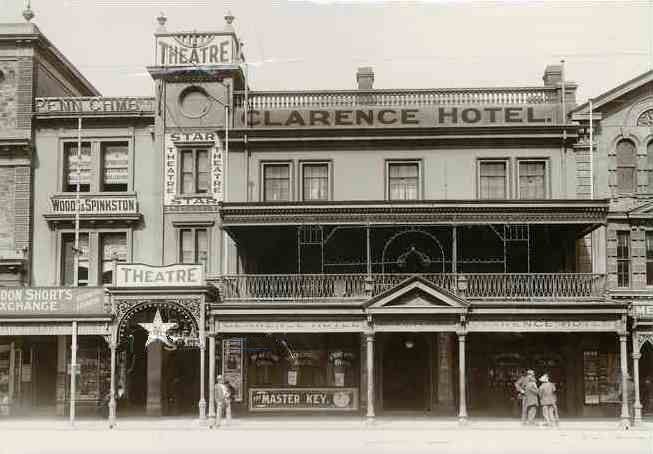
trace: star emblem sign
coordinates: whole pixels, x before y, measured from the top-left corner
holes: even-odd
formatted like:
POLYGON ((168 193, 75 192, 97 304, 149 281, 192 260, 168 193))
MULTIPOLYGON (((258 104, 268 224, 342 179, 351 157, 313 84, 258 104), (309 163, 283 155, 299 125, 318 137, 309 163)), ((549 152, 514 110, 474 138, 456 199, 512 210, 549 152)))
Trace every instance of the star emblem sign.
POLYGON ((145 349, 153 342, 159 341, 170 347, 175 347, 170 341, 167 334, 169 330, 177 326, 177 323, 164 323, 159 310, 157 310, 152 323, 138 323, 141 327, 148 331, 148 337, 145 343, 145 349))

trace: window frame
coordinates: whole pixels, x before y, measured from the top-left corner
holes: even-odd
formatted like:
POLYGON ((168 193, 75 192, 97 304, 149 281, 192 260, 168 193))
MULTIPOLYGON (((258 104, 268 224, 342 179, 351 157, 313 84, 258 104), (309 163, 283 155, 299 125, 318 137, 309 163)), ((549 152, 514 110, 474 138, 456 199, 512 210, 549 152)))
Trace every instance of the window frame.
MULTIPOLYGON (((106 195, 120 195, 133 194, 134 190, 134 168, 135 140, 133 134, 126 134, 123 129, 120 133, 86 136, 82 136, 81 140, 82 144, 90 142, 91 148, 90 171, 90 187, 88 192, 80 192, 81 194, 106 195), (127 143, 127 149, 128 170, 127 185, 126 191, 103 191, 103 145, 110 143, 127 143)), ((75 194, 76 191, 66 191, 66 169, 67 165, 66 158, 66 150, 68 146, 72 146, 76 147, 78 139, 69 135, 59 136, 57 172, 57 192, 63 194, 75 194)))
POLYGON ((295 191, 294 187, 295 183, 294 178, 294 163, 290 160, 273 160, 269 161, 260 161, 260 179, 259 177, 260 192, 259 197, 262 202, 271 203, 280 203, 294 201, 295 199, 295 191), (289 191, 288 200, 266 200, 266 185, 265 170, 266 166, 284 165, 288 167, 289 191))
POLYGON ((478 158, 476 161, 476 200, 485 200, 489 201, 494 200, 512 200, 512 181, 511 160, 506 157, 499 157, 497 158, 478 158), (505 180, 504 184, 505 198, 500 199, 490 198, 482 198, 481 171, 482 165, 486 163, 496 163, 498 162, 503 163, 505 167, 505 180))
MULTIPOLYGON (((102 260, 101 253, 101 236, 105 233, 123 233, 126 235, 127 253, 126 262, 133 262, 133 228, 122 227, 118 228, 106 228, 92 229, 86 228, 80 229, 80 234, 89 234, 89 276, 87 286, 97 287, 102 286, 101 265, 102 260)), ((64 279, 63 252, 63 241, 64 235, 69 234, 74 235, 74 228, 57 229, 55 233, 56 242, 53 246, 54 251, 55 265, 53 268, 55 271, 55 283, 59 286, 65 287, 64 279)))
POLYGON ((210 195, 211 189, 211 147, 206 147, 191 145, 185 145, 179 144, 177 147, 177 154, 178 158, 177 167, 177 196, 182 198, 187 197, 206 197, 210 195), (193 178, 194 188, 193 192, 183 192, 183 154, 190 150, 193 152, 193 178), (207 161, 208 187, 206 192, 198 192, 199 183, 198 176, 200 172, 198 168, 199 162, 197 158, 198 151, 203 151, 207 153, 207 161))
POLYGON ((205 273, 208 273, 211 267, 210 263, 212 239, 212 230, 213 222, 196 222, 184 223, 174 222, 175 234, 177 243, 175 252, 176 262, 180 264, 187 263, 183 261, 183 249, 182 232, 189 229, 192 233, 193 245, 193 250, 194 264, 201 264, 202 262, 198 260, 197 237, 197 231, 202 230, 206 231, 207 239, 207 243, 205 273))
POLYGON ((516 164, 516 198, 519 200, 542 200, 538 199, 522 198, 521 193, 521 163, 544 163, 544 175, 543 179, 544 185, 544 195, 543 199, 551 199, 550 163, 548 158, 518 158, 516 164))
POLYGON ((384 168, 385 178, 384 177, 385 185, 385 200, 399 202, 407 202, 423 200, 423 196, 424 192, 423 187, 424 181, 422 159, 386 159, 384 168), (416 198, 412 199, 393 199, 390 195, 390 169, 392 165, 400 165, 402 164, 417 165, 417 182, 416 186, 417 192, 416 198))
POLYGON ((312 202, 329 201, 333 200, 333 180, 332 161, 328 160, 303 160, 299 162, 299 179, 298 177, 299 185, 299 197, 302 202, 312 202), (304 189, 304 181, 305 175, 304 170, 306 166, 310 166, 312 165, 323 165, 327 167, 326 177, 327 179, 327 195, 326 199, 307 200, 304 189))
POLYGON ((112 285, 115 281, 115 277, 112 273, 112 282, 105 284, 103 281, 103 264, 105 261, 103 256, 104 248, 103 239, 104 235, 111 234, 120 234, 125 233, 126 247, 126 256, 124 261, 118 260, 117 259, 117 263, 126 263, 129 261, 130 253, 129 234, 125 231, 118 230, 112 231, 106 230, 102 230, 97 233, 97 281, 99 286, 112 285))
POLYGON ((111 193, 122 194, 130 191, 130 177, 131 173, 130 156, 130 146, 129 141, 123 140, 103 140, 99 142, 98 172, 99 188, 99 192, 106 193, 111 193), (105 157, 106 145, 126 144, 127 154, 127 185, 125 190, 121 191, 108 191, 104 188, 107 184, 104 180, 104 174, 106 169, 105 164, 105 157))
POLYGON ((616 264, 617 288, 630 288, 632 281, 632 239, 630 230, 616 230, 616 245, 615 258, 616 264), (619 240, 622 235, 627 237, 627 249, 628 253, 627 257, 620 257, 619 252, 620 248, 619 244, 619 240), (627 280, 623 286, 620 280, 620 275, 622 275, 619 270, 619 263, 624 263, 629 267, 625 275, 627 280))
POLYGON ((634 196, 638 191, 638 153, 637 144, 633 139, 626 137, 621 137, 614 142, 615 164, 615 174, 616 192, 617 196, 634 196), (633 147, 633 156, 634 164, 625 166, 620 164, 620 160, 619 145, 623 142, 629 142, 633 147), (619 173, 620 169, 632 169, 633 174, 632 179, 632 188, 626 191, 622 191, 619 182, 619 173))
POLYGON ((645 233, 644 243, 644 248, 646 264, 646 287, 653 287, 653 271, 649 277, 648 266, 650 262, 653 266, 653 230, 646 230, 645 233), (650 252, 651 250, 651 254, 649 257, 649 238, 651 238, 651 246, 650 252), (650 278, 650 283, 648 282, 650 278))

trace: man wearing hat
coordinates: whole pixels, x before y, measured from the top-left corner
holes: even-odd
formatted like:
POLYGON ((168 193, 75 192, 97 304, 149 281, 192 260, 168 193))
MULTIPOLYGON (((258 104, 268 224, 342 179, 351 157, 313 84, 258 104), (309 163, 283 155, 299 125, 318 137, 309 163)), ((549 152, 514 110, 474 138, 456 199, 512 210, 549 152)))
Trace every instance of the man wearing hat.
POLYGON ((522 376, 516 381, 514 385, 516 389, 519 394, 519 398, 521 402, 521 422, 524 426, 527 423, 528 407, 526 399, 526 390, 529 383, 534 379, 535 375, 533 369, 528 369, 522 373, 522 376))
POLYGON ((549 376, 545 373, 538 379, 541 383, 538 390, 539 397, 543 415, 547 426, 557 425, 557 407, 556 388, 554 384, 549 381, 549 376))
POLYGON ((217 375, 217 382, 215 386, 216 416, 216 421, 215 425, 219 427, 221 424, 222 415, 224 410, 227 423, 229 423, 231 419, 231 393, 228 385, 226 384, 222 375, 217 375))

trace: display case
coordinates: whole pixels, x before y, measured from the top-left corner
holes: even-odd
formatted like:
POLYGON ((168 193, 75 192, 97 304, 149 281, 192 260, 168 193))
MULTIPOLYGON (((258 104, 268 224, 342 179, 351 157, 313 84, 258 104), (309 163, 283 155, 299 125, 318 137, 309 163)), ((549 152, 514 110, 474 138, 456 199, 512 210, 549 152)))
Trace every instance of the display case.
POLYGON ((621 402, 620 387, 620 367, 618 354, 611 352, 600 352, 595 350, 583 351, 584 404, 588 405, 610 404, 613 403, 617 404, 621 402))

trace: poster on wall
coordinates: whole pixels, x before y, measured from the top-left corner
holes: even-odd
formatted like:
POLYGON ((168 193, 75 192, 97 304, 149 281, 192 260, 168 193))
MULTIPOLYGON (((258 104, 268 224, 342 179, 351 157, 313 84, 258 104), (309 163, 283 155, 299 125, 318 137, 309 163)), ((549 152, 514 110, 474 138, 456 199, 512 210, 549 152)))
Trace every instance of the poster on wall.
POLYGON ((222 340, 222 375, 225 381, 230 383, 234 390, 233 400, 236 402, 242 402, 243 398, 242 392, 243 384, 243 363, 244 339, 240 338, 231 338, 222 340))
POLYGON ((600 403, 621 403, 620 383, 621 379, 621 373, 618 353, 603 353, 599 355, 599 383, 600 403))
POLYGON ((587 405, 595 405, 600 403, 599 394, 599 370, 598 351, 585 351, 583 359, 584 369, 584 403, 587 405))

